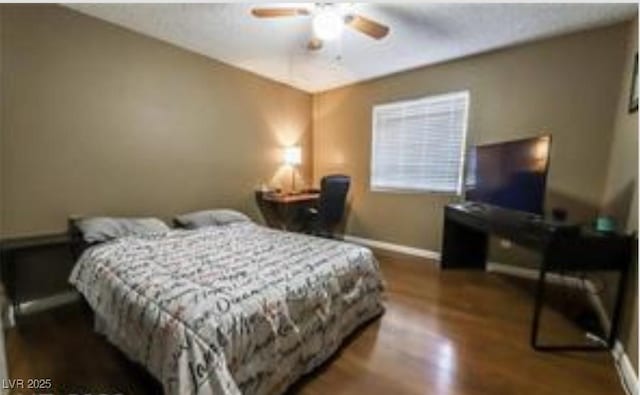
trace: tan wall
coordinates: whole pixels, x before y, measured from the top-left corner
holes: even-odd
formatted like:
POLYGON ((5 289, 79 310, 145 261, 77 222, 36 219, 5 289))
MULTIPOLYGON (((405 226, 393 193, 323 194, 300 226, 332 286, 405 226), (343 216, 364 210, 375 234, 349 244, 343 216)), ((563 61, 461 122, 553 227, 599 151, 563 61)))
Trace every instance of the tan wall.
MULTIPOLYGON (((5 332, 3 322, 3 320, 0 320, 0 380, 3 382, 9 378, 8 373, 8 369, 6 357, 5 338, 5 332)), ((4 284, 0 284, 0 312, 4 317, 6 306, 9 304, 5 293, 4 284)), ((2 9, 0 6, 0 76, 2 73, 2 9)), ((0 129, 2 124, 2 93, 1 78, 0 81, 0 129)), ((2 205, 2 186, 0 182, 0 208, 2 205)), ((0 159, 0 174, 2 174, 2 162, 0 159)), ((2 214, 0 209, 0 225, 2 222, 2 214)), ((2 137, 0 132, 0 147, 2 144, 2 137)))
POLYGON ((257 216, 252 190, 263 181, 270 181, 279 171, 286 181, 289 174, 280 168, 280 147, 298 142, 304 146, 307 165, 302 173, 309 179, 311 169, 311 96, 302 92, 158 41, 58 6, 5 6, 3 11, 2 60, 3 112, 1 158, 2 178, 2 235, 15 235, 64 231, 66 217, 71 214, 154 215, 166 217, 189 210, 225 206, 237 208, 257 216))
POLYGON ((556 38, 406 72, 330 91, 314 96, 314 177, 318 179, 328 173, 339 172, 351 175, 354 183, 351 195, 351 212, 346 225, 347 234, 434 250, 440 249, 443 206, 455 198, 451 195, 370 192, 369 188, 371 137, 371 111, 374 104, 466 89, 470 90, 469 144, 475 144, 505 140, 534 135, 544 130, 554 134, 548 185, 548 207, 561 206, 567 208, 574 219, 583 219, 595 214, 601 202, 607 171, 612 121, 619 91, 619 81, 625 57, 626 25, 615 26, 556 38))
MULTIPOLYGON (((310 180, 312 165, 316 180, 330 172, 349 173, 354 179, 347 233, 435 250, 439 249, 443 205, 454 198, 446 195, 373 193, 368 190, 372 104, 463 89, 471 90, 470 144, 517 138, 547 130, 554 135, 549 188, 549 206, 564 205, 578 219, 593 215, 603 199, 616 216, 637 218, 637 203, 625 210, 624 198, 632 181, 632 201, 637 199, 637 174, 629 163, 637 163, 637 116, 626 115, 627 79, 620 95, 620 78, 625 63, 629 68, 628 26, 621 25, 539 42, 399 74, 320 94, 313 98, 313 142, 311 134, 312 96, 163 43, 57 6, 2 6, 0 45, 1 92, 0 103, 0 232, 3 236, 61 231, 69 214, 156 215, 166 217, 189 210, 221 206, 236 207, 257 217, 252 190, 262 181, 288 185, 288 172, 280 166, 280 147, 300 142, 306 150, 302 175, 310 180), (610 138, 615 116, 613 144, 610 138)), ((625 342, 635 363, 637 299, 632 299, 626 315, 625 342)), ((519 260, 522 255, 507 251, 502 254, 519 260)), ((629 229, 637 229, 637 222, 629 221, 629 229)))
MULTIPOLYGON (((628 113, 628 107, 634 59, 638 50, 638 22, 637 18, 628 27, 625 66, 616 110, 607 180, 605 187, 604 200, 604 206, 611 215, 615 216, 621 227, 629 232, 638 230, 638 112, 628 113)), ((626 302, 621 333, 621 339, 630 358, 636 370, 638 369, 638 320, 637 255, 629 280, 629 290, 626 302)))

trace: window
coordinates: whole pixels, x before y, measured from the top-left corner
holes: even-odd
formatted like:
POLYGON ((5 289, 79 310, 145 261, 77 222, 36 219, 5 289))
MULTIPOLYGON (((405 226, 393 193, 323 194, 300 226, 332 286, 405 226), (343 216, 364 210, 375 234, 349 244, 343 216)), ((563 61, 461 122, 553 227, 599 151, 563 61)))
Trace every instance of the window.
POLYGON ((375 191, 410 191, 461 192, 464 161, 464 155, 469 99, 469 92, 465 91, 428 97, 416 100, 398 102, 374 106, 373 111, 373 133, 371 175, 371 189, 375 191))

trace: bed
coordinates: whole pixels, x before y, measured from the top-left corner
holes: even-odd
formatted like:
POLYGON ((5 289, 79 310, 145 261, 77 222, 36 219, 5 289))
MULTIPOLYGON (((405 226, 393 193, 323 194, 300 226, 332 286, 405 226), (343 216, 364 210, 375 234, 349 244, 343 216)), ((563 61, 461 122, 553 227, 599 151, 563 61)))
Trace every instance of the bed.
POLYGON ((172 230, 162 234, 123 237, 84 249, 69 279, 94 311, 96 329, 130 358, 142 365, 161 382, 166 394, 280 394, 299 378, 327 360, 351 332, 383 312, 382 299, 383 283, 377 262, 369 249, 347 243, 269 229, 251 222, 243 222, 194 230, 172 230))

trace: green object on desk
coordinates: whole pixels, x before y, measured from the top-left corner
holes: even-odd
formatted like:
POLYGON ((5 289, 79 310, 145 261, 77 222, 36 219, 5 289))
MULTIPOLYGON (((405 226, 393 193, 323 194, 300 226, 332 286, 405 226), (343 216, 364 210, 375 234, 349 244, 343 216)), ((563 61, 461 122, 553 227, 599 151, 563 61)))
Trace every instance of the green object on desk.
POLYGON ((600 232, 611 233, 609 232, 614 232, 616 229, 616 224, 614 219, 610 217, 606 216, 600 216, 596 219, 595 224, 595 229, 600 232))

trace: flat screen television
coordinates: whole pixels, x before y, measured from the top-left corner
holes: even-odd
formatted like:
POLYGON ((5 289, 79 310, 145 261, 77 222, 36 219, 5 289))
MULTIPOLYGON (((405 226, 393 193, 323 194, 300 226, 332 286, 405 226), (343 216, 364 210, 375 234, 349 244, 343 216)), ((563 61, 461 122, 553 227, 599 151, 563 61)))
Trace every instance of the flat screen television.
POLYGON ((465 182, 466 200, 476 202, 485 203, 510 209, 542 215, 544 211, 544 201, 551 143, 551 136, 547 135, 537 137, 491 144, 474 146, 468 153, 465 182))

